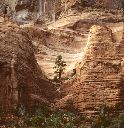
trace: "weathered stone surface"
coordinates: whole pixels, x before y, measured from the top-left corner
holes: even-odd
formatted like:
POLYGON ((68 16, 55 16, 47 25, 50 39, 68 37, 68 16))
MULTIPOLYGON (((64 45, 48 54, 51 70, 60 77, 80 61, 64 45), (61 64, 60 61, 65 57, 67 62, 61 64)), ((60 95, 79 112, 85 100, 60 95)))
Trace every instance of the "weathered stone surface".
POLYGON ((35 58, 34 53, 34 47, 26 31, 18 27, 17 25, 10 22, 3 22, 0 26, 0 106, 1 106, 5 109, 12 109, 17 106, 22 104, 26 107, 31 107, 32 105, 36 105, 37 103, 41 103, 43 102, 48 103, 53 102, 53 101, 56 96, 55 88, 53 86, 47 79, 39 67, 35 58))
POLYGON ((47 22, 54 21, 59 18, 59 17, 62 12, 62 15, 67 14, 70 9, 72 8, 73 11, 74 7, 76 10, 82 10, 87 6, 96 6, 104 8, 113 9, 122 8, 123 2, 122 0, 102 0, 104 1, 98 0, 1 0, 0 3, 1 4, 5 4, 9 6, 9 10, 11 10, 11 14, 9 14, 14 20, 19 22, 22 23, 27 23, 27 21, 32 20, 35 22, 37 22, 37 20, 43 22, 41 21, 47 22))
POLYGON ((124 88, 123 90, 124 85, 123 66, 124 50, 124 43, 123 41, 116 44, 116 43, 113 39, 113 35, 111 30, 105 26, 101 26, 95 25, 91 27, 89 35, 87 44, 84 51, 85 51, 83 59, 81 63, 77 64, 76 71, 77 72, 76 77, 64 84, 63 91, 67 96, 72 95, 68 99, 66 95, 66 97, 59 101, 58 106, 66 106, 66 102, 68 102, 68 100, 72 100, 75 107, 80 110, 84 113, 93 113, 97 112, 99 107, 105 105, 109 107, 114 111, 119 111, 123 110, 124 98, 123 99, 124 92, 124 88), (121 46, 119 49, 117 47, 121 46), (65 103, 64 105, 62 104, 65 103))
MULTIPOLYGON (((1 43, 2 51, 4 48, 7 50, 1 52, 1 57, 4 62, 1 67, 7 66, 9 70, 6 68, 1 70, 2 75, 1 76, 1 84, 7 85, 7 87, 3 86, 4 88, 1 92, 2 98, 0 103, 5 104, 8 102, 3 103, 3 99, 6 94, 8 86, 3 80, 7 81, 12 81, 10 85, 12 85, 16 88, 20 82, 19 88, 23 84, 30 88, 19 89, 22 92, 24 92, 23 96, 26 96, 38 101, 42 101, 47 103, 55 96, 50 96, 54 95, 50 89, 54 89, 50 86, 45 86, 51 84, 46 79, 43 74, 47 74, 51 79, 53 76, 53 68, 56 56, 60 54, 62 55, 68 66, 67 65, 66 73, 74 68, 75 63, 80 62, 82 55, 84 60, 76 65, 76 76, 65 84, 62 91, 65 97, 59 101, 60 106, 65 102, 71 99, 73 102, 74 106, 84 112, 89 111, 94 112, 96 108, 100 106, 105 102, 108 106, 112 106, 117 105, 117 102, 122 105, 123 99, 120 95, 123 95, 123 90, 121 85, 123 85, 123 66, 123 61, 120 60, 124 57, 123 53, 124 49, 123 44, 124 43, 119 41, 122 40, 122 29, 123 24, 122 11, 116 11, 100 9, 84 9, 79 11, 76 7, 81 1, 77 4, 76 0, 62 1, 61 2, 58 0, 57 9, 53 8, 54 1, 48 0, 33 0, 29 1, 19 0, 2 0, 0 3, 2 2, 11 6, 12 10, 15 12, 13 16, 16 21, 22 22, 22 25, 18 26, 16 24, 6 23, 4 18, 0 19, 0 23, 4 24, 7 28, 2 26, 0 29, 1 35, 1 43), (33 23, 39 18, 41 18, 41 24, 44 15, 46 20, 50 19, 55 20, 55 12, 59 15, 61 11, 64 13, 57 21, 46 25, 44 30, 40 25, 33 23), (99 25, 92 27, 89 37, 88 38, 89 28, 95 24, 99 25), (32 92, 27 96, 27 92, 24 91, 29 89, 32 92), (35 90, 35 84, 37 88, 41 87, 42 89, 35 90), (11 74, 6 80, 6 74, 11 74), (35 48, 35 58, 34 55, 34 46, 35 48), (36 60, 37 60, 39 65, 37 65, 36 60), (40 83, 42 82, 42 88, 40 84, 40 83), (51 93, 49 97, 49 90, 51 93), (5 89, 6 92, 2 91, 5 89), (85 47, 86 43, 88 45, 85 47), (112 104, 109 102, 112 101, 112 104), (107 28, 111 28, 111 30, 107 28)), ((21 97, 21 102, 25 104, 24 101, 32 101, 21 97)), ((15 90, 14 97, 18 97, 18 90, 15 90)), ((6 98, 12 105, 12 100, 6 98)), ((17 102, 18 98, 15 98, 15 102, 17 102)))

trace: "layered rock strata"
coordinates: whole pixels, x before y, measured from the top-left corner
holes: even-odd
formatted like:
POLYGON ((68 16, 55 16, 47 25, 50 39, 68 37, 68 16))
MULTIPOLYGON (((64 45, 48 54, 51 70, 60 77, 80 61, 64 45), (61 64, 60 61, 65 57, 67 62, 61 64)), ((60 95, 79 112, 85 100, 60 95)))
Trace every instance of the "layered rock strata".
POLYGON ((21 105, 25 106, 26 107, 30 107, 37 104, 44 103, 50 104, 51 101, 52 103, 54 99, 57 95, 55 89, 51 83, 47 79, 44 75, 36 61, 34 54, 34 47, 28 35, 24 30, 20 28, 15 24, 13 24, 9 22, 4 22, 0 24, 0 105, 3 109, 10 110, 21 105))
MULTIPOLYGON (((78 11, 82 10, 86 7, 88 6, 92 7, 92 6, 101 8, 116 9, 121 9, 123 6, 123 1, 121 0, 108 0, 110 1, 105 0, 101 1, 102 0, 1 0, 0 3, 0 4, 4 4, 8 6, 9 6, 8 13, 9 16, 15 21, 22 23, 27 23, 30 21, 32 21, 37 22, 41 24, 45 22, 49 22, 54 21, 59 18, 60 14, 62 13, 67 14, 68 12, 68 10, 72 10, 75 9, 78 11), (11 9, 11 14, 10 12, 11 9)), ((0 9, 1 11, 1 6, 0 9)))
POLYGON ((108 28, 104 26, 101 26, 95 25, 91 27, 90 32, 88 39, 88 41, 84 51, 85 51, 84 56, 82 62, 76 65, 76 76, 71 80, 66 83, 65 83, 63 91, 65 93, 66 97, 59 101, 58 105, 65 107, 67 102, 71 100, 72 101, 74 106, 78 109, 84 113, 97 113, 100 107, 102 106, 106 106, 110 108, 113 112, 118 111, 118 112, 123 110, 124 98, 123 99, 124 91, 123 87, 124 85, 123 67, 124 49, 124 42, 122 41, 117 43, 114 39, 114 37, 112 31, 108 28), (62 104, 65 103, 64 105, 62 104))

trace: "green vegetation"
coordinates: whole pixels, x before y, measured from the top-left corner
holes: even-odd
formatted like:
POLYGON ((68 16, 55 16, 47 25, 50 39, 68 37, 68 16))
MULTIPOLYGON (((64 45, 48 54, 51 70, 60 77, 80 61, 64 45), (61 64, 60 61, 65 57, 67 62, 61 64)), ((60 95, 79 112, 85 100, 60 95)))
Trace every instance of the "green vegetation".
POLYGON ((43 106, 39 107, 35 107, 30 110, 27 114, 23 116, 19 116, 16 114, 9 114, 3 115, 5 114, 0 115, 0 128, 123 128, 124 124, 124 114, 122 113, 118 115, 114 116, 109 114, 108 111, 110 109, 106 109, 106 107, 101 107, 98 115, 94 116, 88 116, 81 114, 77 111, 72 111, 61 109, 54 111, 54 112, 49 109, 50 108, 46 106, 43 106))

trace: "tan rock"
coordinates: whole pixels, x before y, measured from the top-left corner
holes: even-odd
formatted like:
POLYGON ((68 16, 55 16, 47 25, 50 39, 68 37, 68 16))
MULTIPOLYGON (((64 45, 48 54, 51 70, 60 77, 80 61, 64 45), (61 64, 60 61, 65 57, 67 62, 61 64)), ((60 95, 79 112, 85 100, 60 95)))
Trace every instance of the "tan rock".
MULTIPOLYGON (((74 106, 84 113, 96 113, 100 107, 101 106, 105 105, 113 109, 113 111, 119 111, 123 110, 123 105, 124 101, 123 94, 124 94, 123 87, 124 83, 122 73, 121 59, 124 54, 119 55, 116 50, 116 43, 112 41, 113 36, 112 31, 108 28, 105 26, 99 26, 95 25, 91 27, 90 32, 88 39, 88 40, 84 53, 84 57, 81 63, 80 64, 76 66, 77 74, 79 75, 75 76, 78 78, 74 78, 68 82, 63 86, 63 92, 65 92, 65 95, 68 94, 72 95, 74 106)), ((61 105, 62 107, 62 102, 61 105)))
POLYGON ((7 110, 11 110, 18 106, 22 105, 26 107, 26 108, 30 108, 33 104, 34 105, 41 103, 49 103, 49 104, 54 101, 54 99, 57 95, 56 89, 54 87, 51 82, 47 79, 42 71, 39 67, 35 58, 34 52, 34 48, 31 41, 29 40, 28 33, 20 28, 16 31, 13 30, 13 28, 17 27, 15 24, 6 22, 0 25, 2 35, 4 32, 4 36, 0 36, 0 105, 3 109, 7 110), (5 33, 5 29, 6 27, 6 31, 5 33))

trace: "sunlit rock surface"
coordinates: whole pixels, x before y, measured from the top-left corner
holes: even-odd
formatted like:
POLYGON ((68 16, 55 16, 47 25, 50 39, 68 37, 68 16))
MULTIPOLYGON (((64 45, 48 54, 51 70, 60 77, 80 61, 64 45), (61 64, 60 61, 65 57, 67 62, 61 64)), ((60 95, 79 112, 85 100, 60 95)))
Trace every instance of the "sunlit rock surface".
MULTIPOLYGON (((74 107, 85 113, 93 113, 97 112, 97 108, 104 104, 106 104, 115 111, 117 107, 119 112, 123 109, 118 107, 119 106, 123 106, 123 61, 124 51, 122 35, 123 36, 123 10, 110 10, 110 8, 119 8, 114 6, 117 1, 110 4, 106 1, 100 2, 99 0, 82 3, 77 0, 61 1, 57 0, 57 7, 54 0, 30 0, 12 0, 14 1, 6 0, 2 0, 0 3, 9 5, 10 13, 7 12, 7 16, 0 17, 1 46, 0 44, 1 73, 0 77, 1 83, 1 97, 0 102, 6 107, 11 106, 13 98, 15 96, 14 103, 15 105, 17 102, 26 104, 25 101, 33 102, 36 101, 36 103, 43 102, 48 103, 52 101, 53 102, 56 97, 60 99, 56 104, 57 107, 66 107, 65 103, 71 100, 74 107), (63 95, 62 99, 59 98, 58 93, 54 88, 51 82, 49 82, 47 78, 52 79, 54 76, 54 71, 53 69, 55 60, 58 55, 62 55, 64 61, 66 61, 67 65, 65 72, 65 77, 71 71, 76 68, 76 75, 72 78, 64 83, 59 92, 63 95), (91 2, 94 6, 94 1, 101 8, 90 8, 91 2), (14 86, 14 96, 10 98, 11 92, 11 86, 14 86), (21 94, 18 94, 18 92, 17 87, 20 87, 21 94), (26 96, 31 99, 31 100, 21 98, 26 96), (102 9, 101 6, 109 8, 107 9, 102 9), (18 95, 21 95, 19 100, 18 95), (24 88, 21 87, 23 84, 24 88)), ((121 6, 119 2, 117 5, 121 6)))
POLYGON ((8 13, 9 16, 20 23, 27 23, 31 20, 34 20, 32 21, 37 22, 37 20, 45 22, 49 22, 54 21, 59 18, 60 15, 63 14, 68 14, 68 10, 74 10, 75 7, 77 11, 81 11, 82 10, 86 7, 95 6, 96 8, 100 8, 102 7, 110 9, 118 9, 122 8, 123 2, 122 0, 102 0, 104 1, 98 0, 62 0, 1 0, 0 3, 0 4, 4 4, 8 6, 9 8, 7 9, 8 13), (11 14, 10 12, 11 9, 11 14))
POLYGON ((122 111, 123 109, 124 98, 123 97, 124 93, 123 89, 124 83, 123 68, 124 48, 123 35, 123 31, 120 32, 121 40, 118 42, 115 38, 114 34, 113 34, 111 29, 110 29, 105 26, 103 26, 95 25, 91 27, 88 38, 87 44, 84 51, 84 55, 81 62, 76 65, 76 75, 73 79, 66 82, 62 89, 66 96, 61 100, 57 103, 58 106, 65 107, 68 102, 68 99, 72 101, 74 106, 82 112, 85 113, 89 114, 93 113, 97 113, 99 107, 102 106, 107 105, 105 106, 110 107, 113 112, 122 111))

